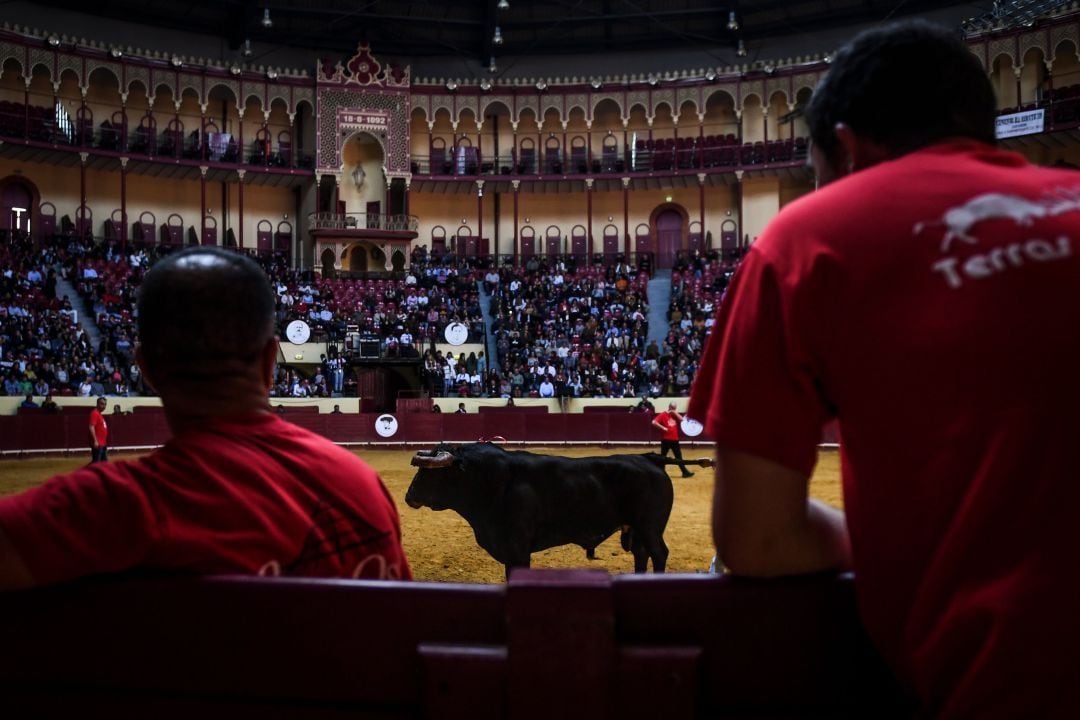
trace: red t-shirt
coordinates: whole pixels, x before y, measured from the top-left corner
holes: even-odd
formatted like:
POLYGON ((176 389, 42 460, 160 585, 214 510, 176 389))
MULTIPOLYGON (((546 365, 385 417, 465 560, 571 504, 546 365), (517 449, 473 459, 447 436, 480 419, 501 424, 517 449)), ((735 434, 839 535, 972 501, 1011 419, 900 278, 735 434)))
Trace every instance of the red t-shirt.
POLYGON ((654 422, 664 426, 662 437, 663 440, 675 441, 679 440, 679 424, 674 416, 665 411, 658 414, 654 417, 654 422))
POLYGON ((1080 702, 1080 664, 1074 656, 1080 641, 1080 577, 1074 571, 1078 538, 1073 513, 1080 507, 1080 172, 1031 167, 1020 156, 971 142, 940 144, 854 174, 789 205, 776 217, 743 262, 722 306, 695 385, 689 415, 703 420, 719 445, 761 456, 810 474, 824 421, 839 419, 845 504, 863 620, 879 648, 934 715, 977 717, 1056 714, 1080 702))
POLYGON ((377 579, 411 579, 411 572, 400 543, 400 527, 396 508, 376 472, 353 454, 304 429, 268 413, 206 423, 203 428, 176 436, 154 453, 137 460, 94 465, 51 479, 40 487, 0 501, 0 525, 34 577, 41 584, 139 567, 205 574, 236 573, 377 579))
POLYGON ((93 429, 98 446, 103 446, 107 445, 107 437, 108 433, 107 426, 107 422, 103 414, 95 407, 90 414, 90 421, 89 426, 93 429))

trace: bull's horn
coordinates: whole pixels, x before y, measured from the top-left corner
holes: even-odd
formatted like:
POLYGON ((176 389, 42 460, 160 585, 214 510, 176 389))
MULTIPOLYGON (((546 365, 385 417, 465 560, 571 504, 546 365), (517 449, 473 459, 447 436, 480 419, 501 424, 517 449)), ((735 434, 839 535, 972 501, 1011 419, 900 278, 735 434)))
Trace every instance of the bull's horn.
POLYGON ((411 461, 411 465, 423 468, 430 469, 447 467, 453 463, 453 457, 450 452, 442 451, 436 453, 422 454, 422 451, 415 454, 411 461))

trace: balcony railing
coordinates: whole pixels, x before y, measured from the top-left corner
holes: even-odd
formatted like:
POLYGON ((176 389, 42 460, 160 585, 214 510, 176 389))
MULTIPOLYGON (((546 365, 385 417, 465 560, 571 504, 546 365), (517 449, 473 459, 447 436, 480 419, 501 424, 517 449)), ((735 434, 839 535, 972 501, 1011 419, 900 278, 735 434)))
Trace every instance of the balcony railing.
POLYGON ((416 231, 419 224, 418 217, 411 215, 398 214, 352 213, 316 212, 308 215, 308 230, 361 230, 359 229, 390 231, 416 231))

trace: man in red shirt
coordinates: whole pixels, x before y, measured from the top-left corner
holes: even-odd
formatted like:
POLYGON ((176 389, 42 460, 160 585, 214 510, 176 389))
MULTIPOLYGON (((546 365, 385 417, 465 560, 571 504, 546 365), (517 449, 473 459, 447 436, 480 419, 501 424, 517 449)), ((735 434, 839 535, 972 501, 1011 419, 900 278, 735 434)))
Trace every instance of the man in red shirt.
POLYGON ((996 100, 982 65, 955 34, 921 22, 869 30, 838 53, 806 110, 815 169, 824 188, 785 207, 755 243, 732 282, 706 350, 688 414, 704 419, 719 448, 712 527, 720 558, 735 574, 767 577, 854 568, 860 610, 866 627, 887 661, 920 698, 922 714, 951 717, 1065 716, 1075 713, 1080 670, 1074 654, 1080 641, 1080 583, 1072 571, 1077 543, 1073 511, 1080 507, 1078 431, 1080 420, 1080 173, 1030 166, 1021 156, 994 149, 996 100), (807 497, 823 422, 839 419, 845 506, 843 514, 807 497))
POLYGON ((206 247, 189 249, 160 261, 147 273, 140 293, 137 359, 147 381, 159 391, 173 436, 162 448, 138 460, 93 464, 17 496, 0 499, 0 589, 24 588, 95 574, 145 568, 191 573, 245 573, 378 579, 411 579, 411 572, 400 543, 400 525, 395 507, 376 472, 350 452, 275 415, 267 404, 279 345, 274 333, 274 299, 265 274, 254 262, 238 254, 206 247))
POLYGON ((677 461, 682 473, 682 477, 692 477, 694 473, 690 472, 683 461, 679 437, 679 427, 683 417, 678 411, 675 402, 670 402, 667 411, 657 414, 652 421, 652 426, 662 431, 661 448, 661 456, 666 458, 670 451, 677 461))
POLYGON ((91 463, 107 461, 108 448, 107 444, 108 434, 107 422, 104 416, 104 411, 107 405, 107 400, 103 397, 97 397, 96 406, 90 413, 89 428, 91 443, 91 463))

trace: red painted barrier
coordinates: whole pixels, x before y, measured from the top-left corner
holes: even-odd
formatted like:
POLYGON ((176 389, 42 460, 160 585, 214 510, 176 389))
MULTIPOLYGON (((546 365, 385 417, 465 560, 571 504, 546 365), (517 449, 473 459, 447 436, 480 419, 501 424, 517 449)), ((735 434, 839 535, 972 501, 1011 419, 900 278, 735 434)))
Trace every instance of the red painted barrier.
MULTIPOLYGON (((544 443, 647 444, 658 443, 659 435, 651 425, 649 415, 629 412, 561 413, 534 412, 526 410, 516 412, 446 413, 403 413, 396 416, 399 424, 397 434, 385 439, 375 432, 376 413, 316 413, 309 411, 280 413, 282 418, 339 443, 400 443, 434 445, 443 442, 473 442, 483 437, 502 436, 509 443, 544 443)), ((88 450, 88 410, 72 409, 57 415, 27 414, 0 417, 0 453, 88 450)), ((137 408, 134 414, 108 415, 111 448, 145 447, 163 444, 171 435, 163 412, 137 408)), ((823 442, 839 442, 839 434, 835 423, 830 423, 823 432, 823 442)), ((702 434, 692 441, 707 444, 712 440, 702 434)))
POLYGON ((20 621, 8 624, 0 650, 0 685, 5 711, 13 716, 67 714, 122 717, 487 718, 897 717, 910 714, 910 706, 867 641, 858 622, 851 576, 756 582, 704 575, 614 576, 595 570, 518 570, 507 585, 394 583, 237 577, 101 580, 30 592, 0 594, 0 614, 20 621))

